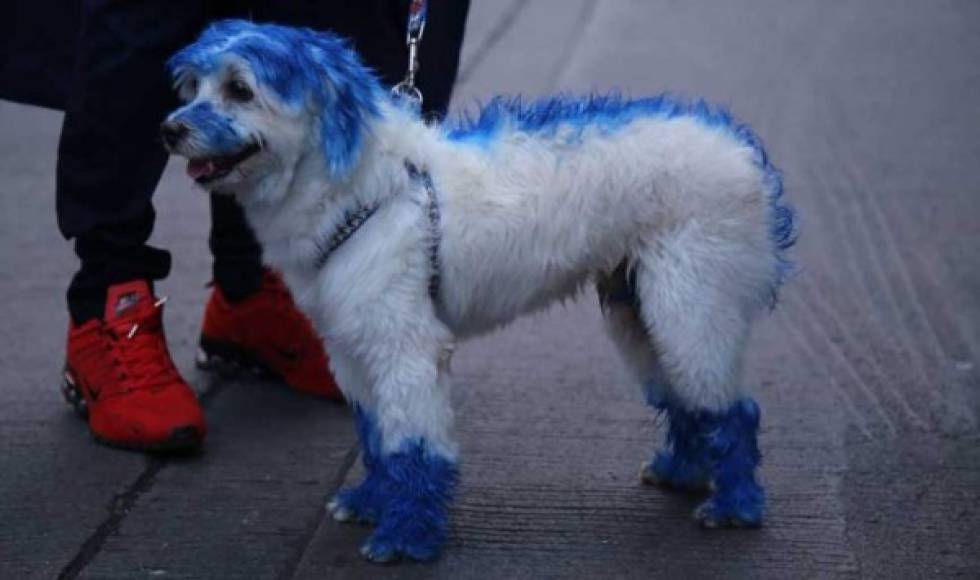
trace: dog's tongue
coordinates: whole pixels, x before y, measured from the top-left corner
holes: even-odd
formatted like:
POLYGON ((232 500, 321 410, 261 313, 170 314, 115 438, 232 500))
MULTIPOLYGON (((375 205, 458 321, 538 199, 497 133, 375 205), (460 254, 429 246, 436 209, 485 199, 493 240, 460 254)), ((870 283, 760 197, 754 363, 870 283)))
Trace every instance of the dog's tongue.
POLYGON ((215 164, 212 160, 200 159, 189 159, 186 170, 189 177, 195 180, 204 177, 206 177, 215 172, 215 164))

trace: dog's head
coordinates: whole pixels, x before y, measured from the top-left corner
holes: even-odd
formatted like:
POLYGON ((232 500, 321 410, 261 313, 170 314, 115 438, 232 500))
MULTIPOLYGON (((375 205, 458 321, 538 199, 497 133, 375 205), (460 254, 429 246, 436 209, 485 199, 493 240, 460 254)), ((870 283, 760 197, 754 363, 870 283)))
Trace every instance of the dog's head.
POLYGON ((342 179, 355 167, 369 121, 379 114, 378 105, 384 94, 376 80, 345 41, 330 33, 229 19, 213 24, 192 44, 171 57, 168 66, 183 105, 167 117, 160 131, 169 152, 188 158, 187 173, 208 190, 246 195, 271 178, 291 176, 298 162, 311 152, 320 154, 329 178, 342 179))

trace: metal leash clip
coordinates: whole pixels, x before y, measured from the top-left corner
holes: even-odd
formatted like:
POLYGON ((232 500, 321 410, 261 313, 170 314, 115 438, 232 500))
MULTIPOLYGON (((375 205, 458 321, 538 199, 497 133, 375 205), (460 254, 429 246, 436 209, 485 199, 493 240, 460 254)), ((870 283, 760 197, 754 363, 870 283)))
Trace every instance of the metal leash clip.
POLYGON ((417 111, 421 110, 423 98, 422 94, 415 84, 415 78, 419 68, 418 51, 424 31, 426 21, 427 5, 426 0, 412 0, 409 9, 406 42, 409 54, 407 71, 404 80, 393 87, 391 91, 392 97, 396 100, 404 100, 411 103, 412 107, 417 111))

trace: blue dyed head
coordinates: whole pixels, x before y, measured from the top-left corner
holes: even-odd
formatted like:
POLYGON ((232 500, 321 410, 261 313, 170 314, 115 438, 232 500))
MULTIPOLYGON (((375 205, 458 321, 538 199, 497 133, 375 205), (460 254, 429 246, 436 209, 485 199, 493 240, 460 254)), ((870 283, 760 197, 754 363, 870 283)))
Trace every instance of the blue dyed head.
MULTIPOLYGON (((253 145, 261 154, 254 157, 281 157, 277 159, 255 159, 236 168, 245 174, 269 173, 277 168, 267 166, 276 162, 287 165, 300 155, 311 139, 319 145, 330 177, 341 180, 356 166, 369 121, 379 114, 378 104, 387 94, 346 41, 332 34, 268 24, 258 24, 241 20, 225 20, 213 24, 203 32, 199 39, 173 56, 167 64, 180 95, 188 103, 169 117, 167 123, 186 126, 174 130, 196 138, 195 147, 171 143, 165 123, 164 138, 172 152, 200 161, 216 156, 239 155, 253 145)), ((208 175, 207 167, 188 167, 190 175, 208 175)))

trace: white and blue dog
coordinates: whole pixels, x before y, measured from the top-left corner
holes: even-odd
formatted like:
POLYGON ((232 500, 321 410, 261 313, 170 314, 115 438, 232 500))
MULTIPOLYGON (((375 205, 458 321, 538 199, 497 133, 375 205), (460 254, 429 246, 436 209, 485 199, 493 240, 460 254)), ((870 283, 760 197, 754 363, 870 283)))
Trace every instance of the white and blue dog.
POLYGON ((296 299, 323 335, 336 378, 356 412, 366 474, 363 484, 341 491, 328 506, 335 518, 377 524, 361 552, 371 560, 434 558, 447 535, 448 508, 458 477, 448 363, 456 340, 493 329, 597 283, 609 331, 652 405, 669 419, 667 445, 642 469, 643 480, 681 489, 711 489, 711 495, 694 515, 705 526, 757 526, 763 517, 764 491, 757 481, 759 408, 740 385, 740 363, 752 318, 771 304, 788 265, 780 255, 794 240, 792 211, 780 203, 781 181, 752 132, 716 108, 659 97, 633 100, 616 97, 556 98, 529 103, 497 98, 473 117, 455 123, 425 124, 410 107, 397 104, 344 41, 328 33, 226 20, 214 25, 169 63, 183 105, 163 124, 163 137, 171 152, 188 158, 187 173, 208 190, 234 195, 244 208, 271 266, 281 270, 296 299))

